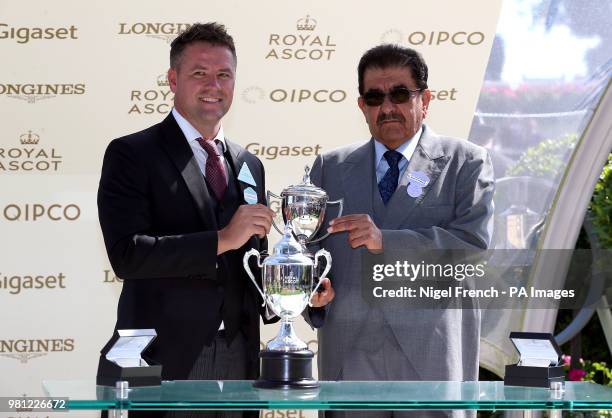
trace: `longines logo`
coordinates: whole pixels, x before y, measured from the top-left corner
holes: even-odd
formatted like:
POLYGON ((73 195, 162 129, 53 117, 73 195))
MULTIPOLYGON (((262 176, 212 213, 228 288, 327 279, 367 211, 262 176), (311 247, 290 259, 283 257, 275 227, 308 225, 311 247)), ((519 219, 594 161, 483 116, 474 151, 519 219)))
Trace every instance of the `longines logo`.
POLYGON ((336 50, 336 45, 330 34, 320 34, 316 32, 318 24, 317 20, 308 15, 298 19, 295 24, 295 30, 291 33, 270 33, 268 39, 268 46, 271 47, 266 54, 265 59, 279 60, 312 60, 316 61, 320 60, 327 61, 331 60, 336 50))
POLYGON ((13 40, 17 43, 24 44, 34 40, 46 40, 57 39, 61 40, 70 39, 78 39, 77 34, 78 28, 73 25, 66 27, 13 27, 5 23, 0 23, 0 40, 8 39, 9 40, 13 40))
POLYGON ((49 84, 37 84, 33 83, 17 84, 8 84, 0 83, 0 95, 6 95, 6 97, 16 99, 27 101, 28 103, 33 104, 41 100, 55 98, 59 96, 80 95, 85 94, 85 84, 81 83, 49 84))
POLYGON ((2 208, 2 216, 5 221, 14 222, 24 221, 29 222, 42 221, 76 221, 81 216, 81 210, 79 206, 73 203, 63 205, 61 204, 22 203, 9 203, 2 208))
POLYGON ((455 46, 474 46, 482 44, 485 40, 485 36, 483 32, 477 31, 470 32, 466 31, 446 32, 448 31, 431 31, 427 32, 419 31, 411 32, 407 34, 403 31, 396 29, 390 29, 381 34, 381 43, 405 44, 411 46, 442 46, 446 45, 455 46))
POLYGON ((72 338, 56 338, 54 339, 20 339, 0 340, 0 356, 20 361, 22 363, 26 363, 31 359, 44 356, 50 353, 65 352, 70 352, 74 351, 76 341, 72 338))
POLYGON ((169 113, 172 107, 174 96, 169 87, 169 83, 167 79, 166 73, 162 73, 157 77, 153 88, 133 90, 130 91, 130 107, 128 111, 128 115, 134 115, 165 114, 169 113))
POLYGON ((313 89, 298 88, 288 89, 279 88, 273 89, 268 92, 259 86, 250 86, 243 90, 241 95, 243 100, 250 104, 254 104, 260 101, 267 100, 276 103, 310 103, 314 102, 319 103, 339 103, 346 100, 347 96, 346 90, 329 88, 313 89))
POLYGON ((49 148, 40 146, 41 139, 40 135, 30 130, 21 134, 16 142, 19 145, 8 148, 0 147, 0 172, 37 171, 58 171, 63 159, 63 158, 54 147, 49 148))
POLYGON ((124 282, 123 281, 123 280, 116 276, 112 270, 110 269, 107 269, 103 270, 103 282, 106 283, 115 283, 115 284, 124 282))
POLYGON ((65 282, 66 276, 61 272, 57 274, 45 275, 7 275, 0 273, 0 291, 5 290, 12 295, 17 295, 25 290, 58 289, 65 289, 66 287, 65 282))
POLYGON ((169 44, 180 33, 190 28, 193 24, 185 23, 174 23, 170 22, 162 23, 139 22, 135 23, 119 23, 119 28, 118 35, 129 35, 144 36, 165 41, 169 44))

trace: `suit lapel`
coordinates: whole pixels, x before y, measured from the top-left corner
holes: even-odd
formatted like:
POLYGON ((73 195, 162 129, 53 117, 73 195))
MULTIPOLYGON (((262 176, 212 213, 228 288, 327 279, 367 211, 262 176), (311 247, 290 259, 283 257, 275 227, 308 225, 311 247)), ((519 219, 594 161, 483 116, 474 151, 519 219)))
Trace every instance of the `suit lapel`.
POLYGON ((205 225, 209 225, 213 228, 217 228, 216 218, 212 208, 208 203, 212 198, 209 193, 206 183, 191 149, 173 116, 170 114, 161 124, 163 136, 160 141, 161 146, 167 153, 170 159, 180 173, 193 199, 199 214, 205 225))
POLYGON ((342 175, 346 213, 373 213, 372 196, 374 172, 373 170, 374 152, 373 140, 370 141, 358 148, 345 159, 342 175))
MULTIPOLYGON (((249 187, 253 188, 257 193, 257 189, 261 185, 251 185, 238 179, 240 170, 245 163, 255 179, 255 174, 254 167, 249 167, 244 158, 244 149, 226 138, 225 142, 227 147, 228 152, 225 155, 232 170, 238 186, 239 198, 242 204, 244 204, 244 190, 249 187)), ((248 248, 260 248, 260 239, 254 234, 245 245, 248 248)))
MULTIPOLYGON (((225 141, 229 154, 229 158, 226 157, 231 168, 237 181, 239 188, 239 194, 241 199, 244 195, 244 191, 247 187, 251 187, 256 190, 256 187, 239 180, 238 177, 243 164, 246 164, 242 156, 242 149, 234 143, 226 139, 225 141)), ((252 174, 253 172, 250 166, 249 168, 252 174)))
POLYGON ((448 162, 449 157, 445 156, 436 135, 427 127, 423 125, 423 132, 413 155, 400 181, 397 189, 388 203, 386 216, 382 229, 398 229, 410 215, 413 210, 420 204, 431 189, 448 162), (418 171, 424 173, 429 179, 429 183, 423 189, 421 195, 415 198, 408 195, 406 188, 409 182, 409 174, 418 171))

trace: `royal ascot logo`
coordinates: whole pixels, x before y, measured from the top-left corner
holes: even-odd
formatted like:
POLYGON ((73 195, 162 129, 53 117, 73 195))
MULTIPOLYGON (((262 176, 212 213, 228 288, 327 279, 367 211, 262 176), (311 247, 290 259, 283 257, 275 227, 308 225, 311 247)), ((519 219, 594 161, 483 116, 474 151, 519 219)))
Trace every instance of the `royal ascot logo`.
POLYGON ((345 101, 347 97, 346 91, 341 89, 326 88, 316 89, 287 89, 279 88, 273 89, 268 92, 262 88, 257 86, 250 86, 243 90, 241 96, 244 101, 250 104, 254 104, 258 102, 268 100, 274 103, 339 103, 345 101))
POLYGON ((140 89, 135 89, 130 91, 130 101, 128 115, 148 115, 155 114, 166 115, 171 111, 174 99, 174 95, 169 86, 166 73, 162 73, 157 78, 152 88, 140 89))
POLYGON ((35 104, 37 101, 54 98, 61 96, 81 95, 85 93, 85 84, 81 83, 71 84, 72 83, 62 84, 35 84, 31 83, 19 84, 8 84, 0 83, 0 95, 4 95, 9 98, 23 100, 31 104, 35 104))
POLYGON ((109 283, 120 284, 124 281, 118 277, 114 274, 113 270, 109 269, 105 269, 104 271, 103 269, 103 283, 109 283))
POLYGON ((20 44, 28 43, 32 41, 45 40, 61 40, 78 39, 77 32, 78 28, 73 25, 66 27, 13 27, 5 23, 0 23, 0 40, 10 40, 20 44))
POLYGON ((30 172, 34 171, 47 172, 57 172, 63 160, 63 158, 54 147, 44 147, 39 145, 41 138, 39 134, 35 133, 31 130, 19 135, 18 146, 8 147, 0 147, 0 173, 5 172, 30 172))
POLYGON ((295 30, 290 33, 270 33, 268 39, 268 49, 264 59, 271 60, 297 60, 328 61, 332 59, 336 50, 336 44, 333 40, 330 34, 316 32, 318 21, 307 14, 306 16, 298 19, 295 25, 295 30))
POLYGON ((485 39, 484 33, 479 31, 458 31, 454 32, 440 31, 416 31, 407 33, 397 29, 390 29, 381 34, 381 43, 387 43, 408 45, 412 47, 419 46, 476 46, 482 44, 485 39))
POLYGON ((26 363, 30 360, 34 358, 45 356, 51 353, 68 352, 74 351, 76 341, 72 338, 56 338, 54 339, 20 339, 0 340, 0 356, 16 360, 22 363, 26 363))
POLYGON ((118 34, 122 35, 143 36, 162 40, 170 44, 175 37, 180 33, 189 29, 193 25, 188 23, 174 23, 170 22, 162 23, 139 22, 135 23, 119 23, 119 29, 118 34))
POLYGON ((28 292, 33 290, 56 289, 65 289, 66 287, 65 281, 66 277, 64 273, 61 272, 57 274, 37 275, 10 275, 0 273, 0 292, 5 291, 11 295, 18 295, 25 291, 28 292))
POLYGON ((60 221, 69 222, 73 222, 79 219, 81 215, 81 209, 78 205, 73 203, 65 204, 23 203, 10 203, 3 206, 2 211, 2 217, 4 221, 13 222, 25 222, 48 221, 56 222, 60 221))

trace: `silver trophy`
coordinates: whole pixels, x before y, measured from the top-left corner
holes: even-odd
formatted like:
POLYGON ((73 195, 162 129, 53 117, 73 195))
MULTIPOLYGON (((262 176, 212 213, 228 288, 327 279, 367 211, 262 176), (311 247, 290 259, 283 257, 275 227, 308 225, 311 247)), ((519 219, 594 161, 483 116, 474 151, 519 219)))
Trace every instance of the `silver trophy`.
POLYGON ((318 387, 318 382, 312 378, 312 359, 314 355, 296 335, 293 326, 293 319, 301 314, 320 285, 323 277, 327 275, 331 267, 331 257, 328 251, 321 249, 314 255, 314 260, 303 252, 302 245, 295 240, 290 223, 287 222, 282 239, 273 247, 273 253, 262 262, 260 253, 255 249, 248 250, 243 257, 244 268, 264 300, 263 305, 267 304, 273 312, 281 318, 281 325, 278 335, 267 344, 266 349, 260 353, 261 363, 261 378, 255 383, 255 387, 270 388, 311 388, 318 387), (251 256, 257 256, 257 265, 262 271, 262 279, 263 291, 259 286, 248 263, 251 256), (325 268, 313 291, 315 272, 321 257, 326 259, 325 268))
MULTIPOLYGON (((290 186, 283 190, 280 197, 269 191, 267 193, 268 204, 272 197, 282 200, 281 206, 282 210, 283 222, 289 224, 296 238, 302 246, 303 251, 307 253, 306 244, 320 241, 327 237, 330 233, 326 233, 320 237, 314 238, 324 221, 327 206, 335 204, 339 206, 337 218, 342 216, 343 208, 343 199, 333 201, 329 201, 329 196, 325 191, 311 183, 310 178, 310 168, 306 165, 302 183, 290 186)), ((274 221, 273 224, 278 233, 284 234, 274 221)))
POLYGON ((274 246, 273 253, 262 262, 259 250, 252 249, 245 253, 243 260, 244 268, 264 300, 262 307, 267 303, 271 310, 281 318, 281 327, 278 335, 267 344, 266 349, 276 351, 297 351, 306 349, 307 345, 298 338, 293 329, 293 319, 301 314, 320 285, 322 280, 331 268, 331 257, 328 251, 321 249, 314 255, 314 261, 303 253, 301 245, 293 238, 291 228, 287 222, 282 239, 274 246), (262 270, 262 279, 263 291, 259 286, 248 264, 249 259, 253 256, 257 256, 257 264, 262 270), (325 269, 313 291, 314 273, 320 257, 327 259, 325 269))

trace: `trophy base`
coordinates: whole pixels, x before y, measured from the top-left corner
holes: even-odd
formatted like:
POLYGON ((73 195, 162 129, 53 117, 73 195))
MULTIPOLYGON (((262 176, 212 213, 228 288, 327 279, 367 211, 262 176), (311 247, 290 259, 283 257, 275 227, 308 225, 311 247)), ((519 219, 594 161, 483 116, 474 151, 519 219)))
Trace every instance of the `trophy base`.
POLYGON ((310 389, 319 387, 319 382, 312 377, 312 361, 314 354, 309 350, 303 350, 291 352, 287 352, 264 350, 259 353, 261 361, 261 377, 252 385, 257 388, 272 389, 310 389))

